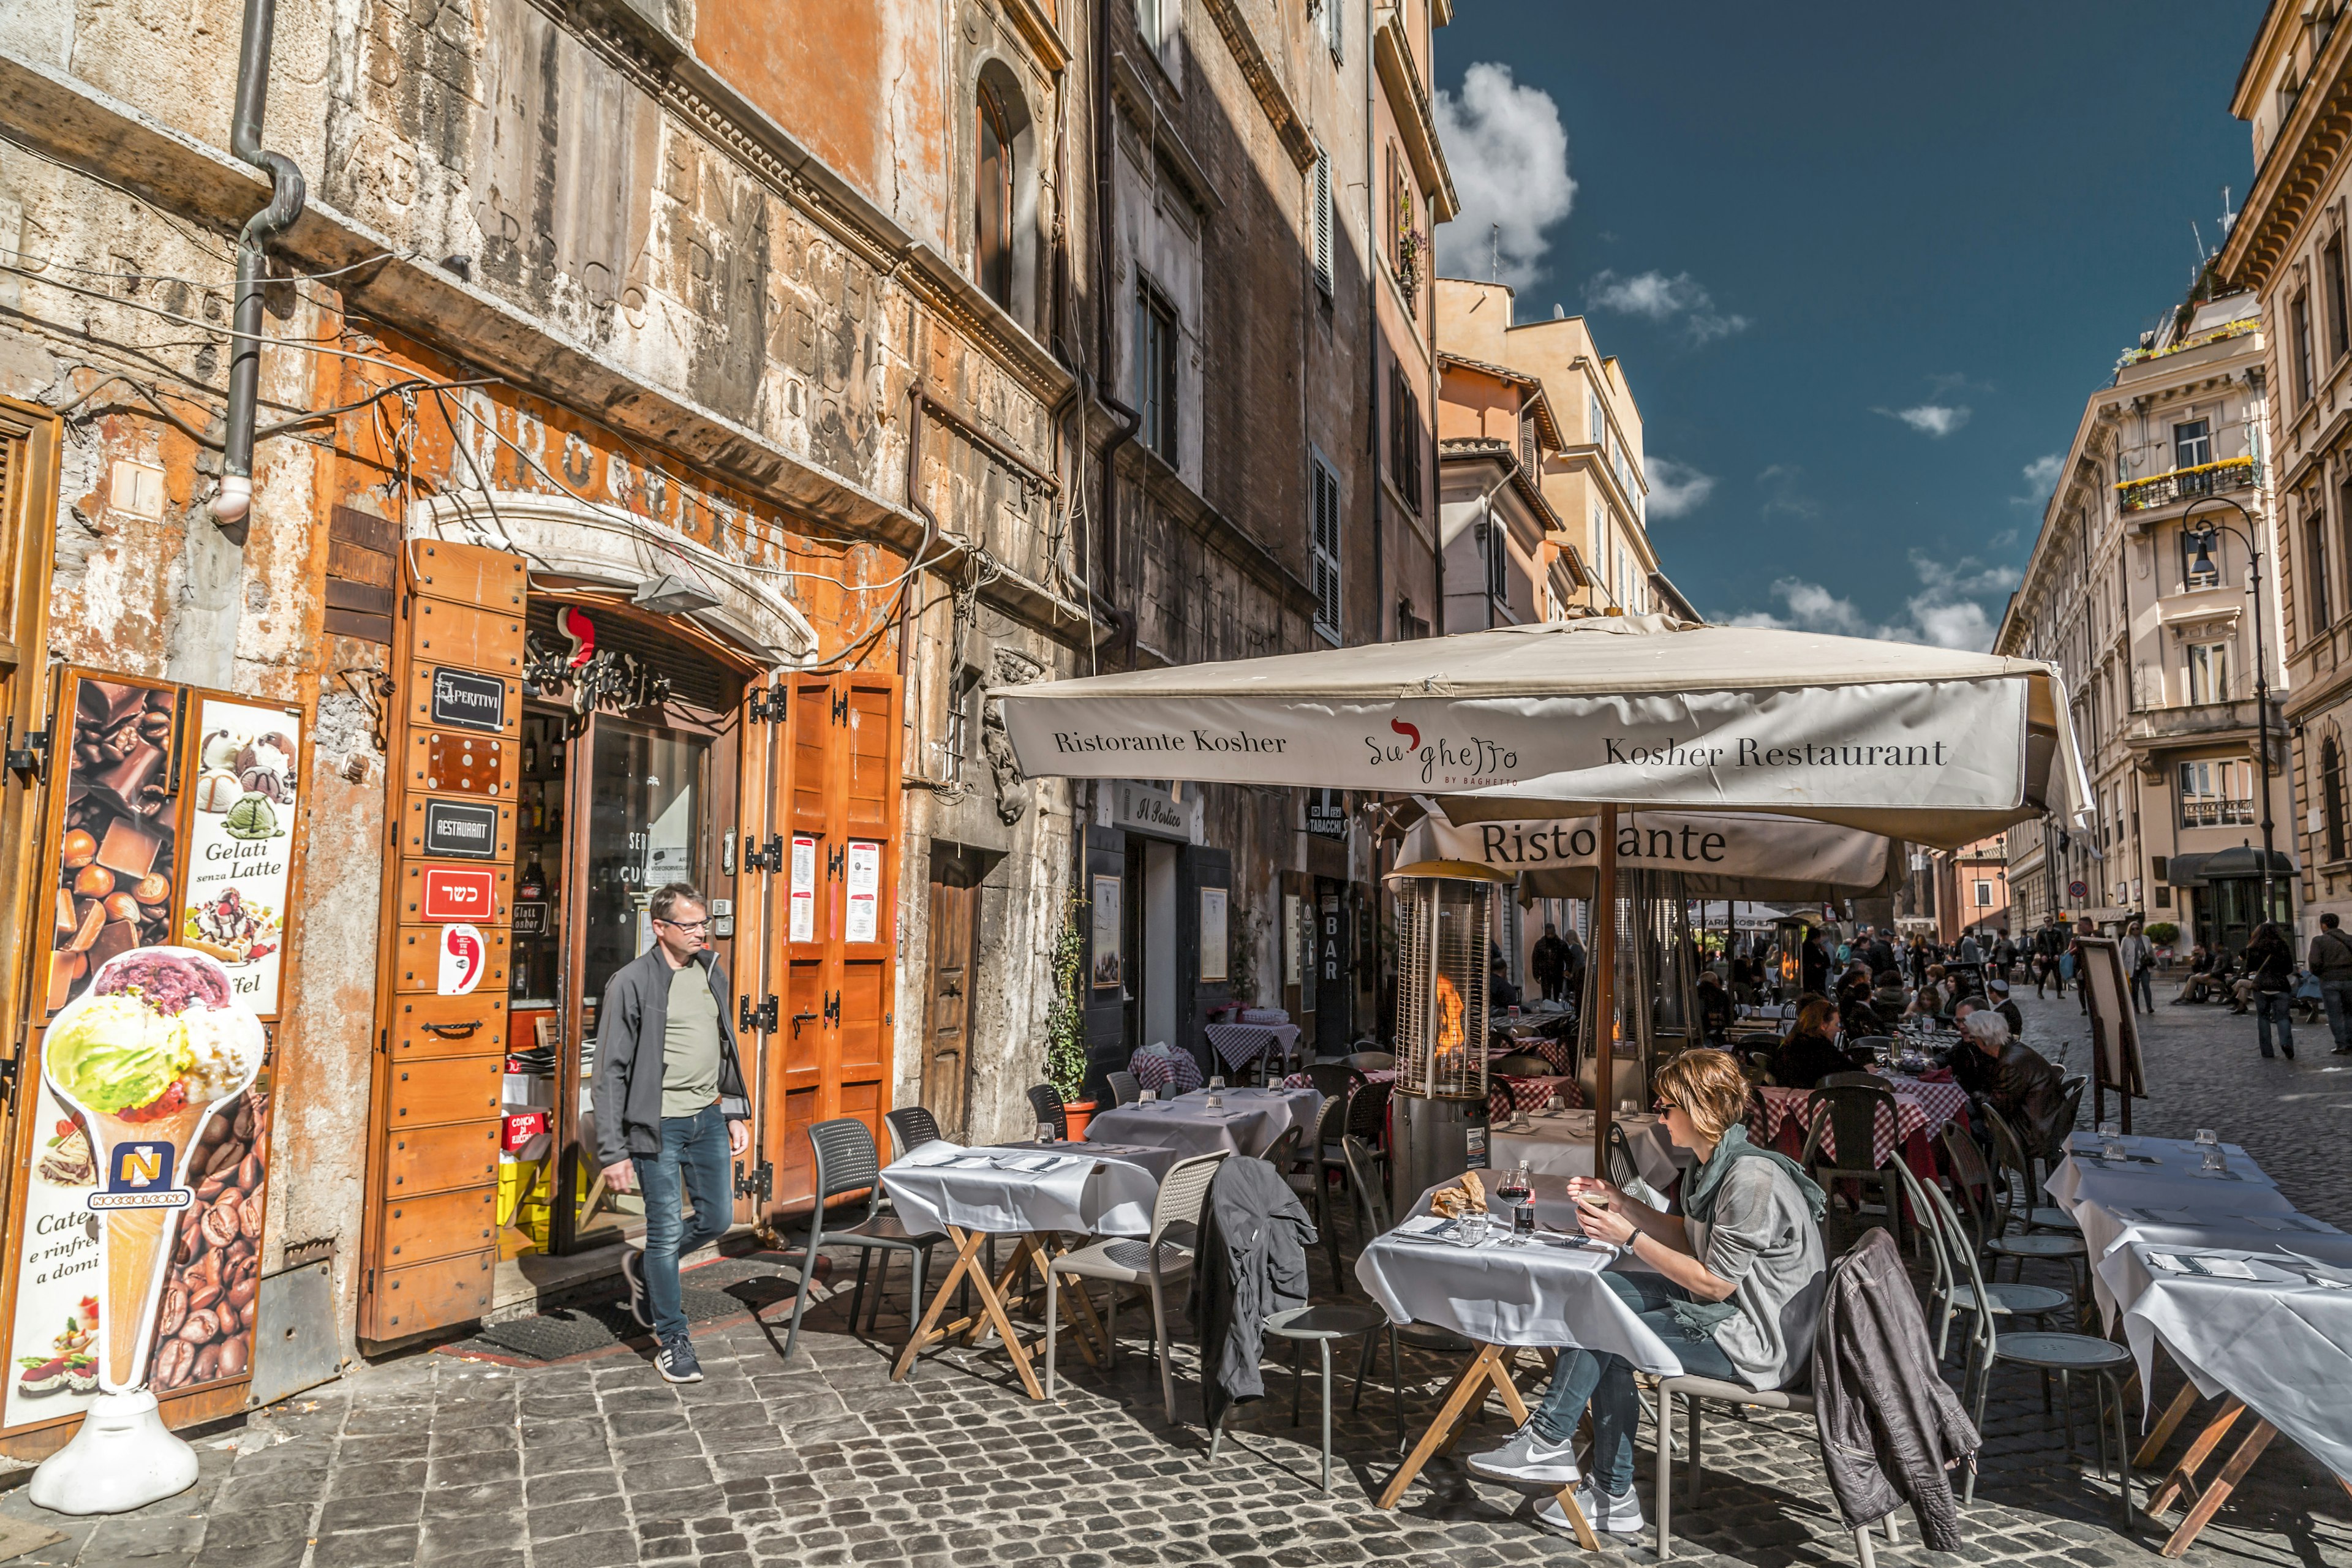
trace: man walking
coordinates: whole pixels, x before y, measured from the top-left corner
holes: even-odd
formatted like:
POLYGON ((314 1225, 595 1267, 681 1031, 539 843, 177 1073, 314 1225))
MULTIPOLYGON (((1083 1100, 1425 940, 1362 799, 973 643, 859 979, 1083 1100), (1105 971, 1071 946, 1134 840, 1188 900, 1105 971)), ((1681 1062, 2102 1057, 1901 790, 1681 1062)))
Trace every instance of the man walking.
POLYGON ((673 1384, 702 1381, 681 1301, 678 1259, 725 1234, 732 1215, 730 1157, 749 1148, 749 1104, 728 1010, 729 981, 707 948, 707 902, 692 885, 675 881, 655 891, 649 902, 654 947, 614 973, 605 987, 598 1016, 593 1103, 599 1157, 606 1184, 616 1193, 643 1185, 646 1221, 644 1250, 623 1254, 631 1311, 659 1341, 656 1367, 673 1384), (681 1215, 681 1188, 693 1207, 692 1229, 681 1215))
POLYGON ((1530 968, 1547 1002, 1558 1003, 1560 999, 1563 981, 1567 966, 1568 950, 1552 922, 1547 922, 1530 954, 1530 968))
POLYGON ((2152 995, 2152 977, 2155 963, 2152 945, 2145 935, 2142 921, 2135 917, 2129 923, 2125 936, 2119 944, 2119 957, 2127 976, 2133 1006, 2152 1015, 2155 1011, 2152 995))
POLYGON ((2339 917, 2332 911, 2320 915, 2321 929, 2307 949, 2306 964, 2319 982, 2334 1044, 2334 1054, 2352 1054, 2352 941, 2341 931, 2339 917))

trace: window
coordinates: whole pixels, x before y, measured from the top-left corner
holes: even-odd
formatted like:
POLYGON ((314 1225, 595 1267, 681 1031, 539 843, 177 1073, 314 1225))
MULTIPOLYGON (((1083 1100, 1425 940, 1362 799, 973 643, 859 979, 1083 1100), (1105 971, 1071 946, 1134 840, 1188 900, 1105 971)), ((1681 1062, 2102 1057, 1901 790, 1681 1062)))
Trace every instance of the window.
POLYGON ((2212 449, 2209 420, 2198 419, 2176 424, 2173 428, 2174 467, 2179 468, 2199 467, 2212 461, 2212 449))
POLYGON ((2329 355, 2331 359, 2340 359, 2352 348, 2352 319, 2347 319, 2347 279, 2343 240, 2340 235, 2323 247, 2322 264, 2329 355))
MULTIPOLYGON (((1333 295, 1334 285, 1333 237, 1334 214, 1330 157, 1319 142, 1316 144, 1312 181, 1312 229, 1310 239, 1316 283, 1326 300, 1333 295)), ((1336 4, 1336 0, 1325 0, 1327 8, 1336 4)))
POLYGON ((1181 8, 1181 0, 1136 0, 1136 13, 1139 30, 1155 55, 1164 47, 1181 8))
POLYGON ((1014 163, 1012 126, 996 85, 983 80, 978 88, 975 177, 974 277, 983 292, 1008 310, 1012 304, 1014 163))
POLYGON ((1390 381, 1390 475, 1398 489, 1418 510, 1422 500, 1422 458, 1423 432, 1419 416, 1417 396, 1402 363, 1391 363, 1390 381))
POLYGON ((1486 594, 1494 600, 1507 603, 1509 555, 1507 526, 1490 517, 1482 528, 1486 579, 1486 594))
POLYGON ((1386 151, 1389 256, 1391 270, 1410 312, 1417 316, 1422 282, 1423 243, 1418 222, 1418 198, 1401 149, 1391 142, 1386 151))
POLYGON ((2322 492, 2315 489, 2305 497, 2307 567, 2304 587, 2307 603, 2310 634, 2315 638, 2324 634, 2331 620, 2327 555, 2326 542, 2326 517, 2318 500, 2322 492))
POLYGON ((1345 0, 1319 0, 1319 13, 1317 26, 1335 65, 1345 62, 1345 0))
POLYGON ((2310 310, 2308 290, 2301 290, 2295 295, 2290 309, 2290 344, 2295 398, 2298 406, 2307 404, 2312 397, 2313 379, 2310 310))
POLYGON ((962 779, 966 764, 975 760, 978 726, 976 720, 982 700, 982 671, 968 664, 959 666, 951 679, 944 744, 947 753, 950 781, 962 779))
POLYGON ((2221 551, 2222 536, 2217 532, 2211 536, 2211 548, 2200 557, 2200 542, 2207 536, 2201 531, 2184 527, 2180 533, 2183 584, 2188 590, 2221 586, 2221 551))
POLYGON ((1605 451, 1607 437, 1607 425, 1605 412, 1597 392, 1588 389, 1589 406, 1588 413, 1591 442, 1605 451))
POLYGON ((1428 620, 1417 615, 1412 599, 1400 595, 1395 609, 1398 640, 1412 640, 1431 636, 1431 626, 1428 620))
POLYGON ((2322 752, 2321 777, 2326 856, 2328 861, 2340 861, 2346 857, 2345 828, 2346 806, 2341 752, 2335 739, 2331 736, 2324 744, 2322 752))
POLYGON ((1340 542, 1341 527, 1341 493, 1339 477, 1318 454, 1312 460, 1312 516, 1310 521, 1310 585, 1315 602, 1315 630, 1335 645, 1342 641, 1340 542))
POLYGON ((2236 826, 2251 824, 2254 819, 2252 760, 2211 760, 2179 763, 2180 825, 2184 826, 2236 826))
POLYGON ((2187 691, 2189 703, 2204 704, 2228 701, 2231 695, 2230 645, 2227 641, 2189 646, 2187 649, 2187 691))
POLYGON ((1977 880, 1974 884, 1975 904, 1979 909, 1990 908, 1992 903, 1992 883, 1983 880, 1977 880))
POLYGON ((1536 426, 1532 411, 1522 414, 1519 422, 1519 458, 1523 470, 1532 479, 1538 474, 1536 426))
POLYGON ((1175 310, 1167 299, 1147 280, 1139 286, 1135 310, 1134 403, 1140 421, 1135 439, 1173 465, 1178 462, 1177 380, 1180 337, 1175 310))

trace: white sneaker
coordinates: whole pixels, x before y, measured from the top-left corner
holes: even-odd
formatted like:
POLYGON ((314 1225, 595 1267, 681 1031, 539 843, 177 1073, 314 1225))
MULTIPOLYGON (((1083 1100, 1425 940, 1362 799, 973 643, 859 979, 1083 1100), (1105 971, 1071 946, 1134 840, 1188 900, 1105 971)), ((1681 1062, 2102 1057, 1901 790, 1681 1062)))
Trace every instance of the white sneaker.
POLYGON ((1577 1481, 1581 1475, 1573 1459, 1573 1441, 1555 1445, 1539 1436, 1530 1423, 1498 1448, 1469 1457, 1465 1462, 1470 1471, 1486 1479, 1515 1484, 1526 1483, 1558 1487, 1577 1481))
MULTIPOLYGON (((1589 1481, 1578 1487, 1575 1497, 1578 1507, 1595 1531, 1621 1535, 1639 1535, 1646 1528, 1636 1489, 1631 1486, 1623 1495, 1612 1497, 1599 1493, 1595 1484, 1589 1481)), ((1573 1536, 1574 1529, 1556 1497, 1547 1498, 1535 1511, 1535 1523, 1556 1532, 1573 1536)))

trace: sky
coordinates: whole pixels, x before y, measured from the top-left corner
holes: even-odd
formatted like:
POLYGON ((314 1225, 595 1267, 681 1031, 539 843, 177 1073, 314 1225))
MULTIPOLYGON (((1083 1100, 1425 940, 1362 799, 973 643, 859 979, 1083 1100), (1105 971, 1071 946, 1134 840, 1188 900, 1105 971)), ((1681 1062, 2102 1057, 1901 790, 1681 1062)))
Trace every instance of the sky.
POLYGON ((1440 127, 1463 213, 1437 233, 1441 272, 1513 282, 1518 321, 1585 313, 1601 353, 1619 356, 1644 419, 1651 533, 1668 577, 1706 616, 1988 648, 2087 398, 2110 380, 2116 358, 2182 299, 2204 247, 2220 245, 2224 185, 2241 200, 2252 168, 2249 128, 2228 111, 2235 77, 2264 10, 2259 0, 1899 6, 1874 4, 1604 5, 1575 0, 1457 0, 1454 23, 1436 32, 1440 127))

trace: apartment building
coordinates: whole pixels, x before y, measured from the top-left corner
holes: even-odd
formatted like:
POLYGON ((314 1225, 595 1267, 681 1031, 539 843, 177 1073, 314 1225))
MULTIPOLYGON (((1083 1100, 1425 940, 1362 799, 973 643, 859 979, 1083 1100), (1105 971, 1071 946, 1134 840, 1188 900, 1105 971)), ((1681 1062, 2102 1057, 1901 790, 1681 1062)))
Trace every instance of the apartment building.
MULTIPOLYGON (((2006 877, 2017 931, 2085 916, 2111 926, 2135 916, 2174 921, 2193 939, 2241 947, 2260 909, 2242 879, 2206 876, 2211 856, 2260 842, 2263 818, 2287 823, 2294 795, 2285 769, 2278 527, 2265 466, 2265 332, 2255 295, 2199 291, 2121 359, 2107 385, 2089 396, 2068 447, 2022 581, 2005 612, 1995 651, 2055 661, 2064 677, 2093 795, 2095 826, 2076 830, 2047 820, 2011 830, 2006 877), (2267 659, 2272 754, 2265 784, 2256 684, 2267 659)), ((2275 887, 2284 909, 2286 858, 2275 887)))

